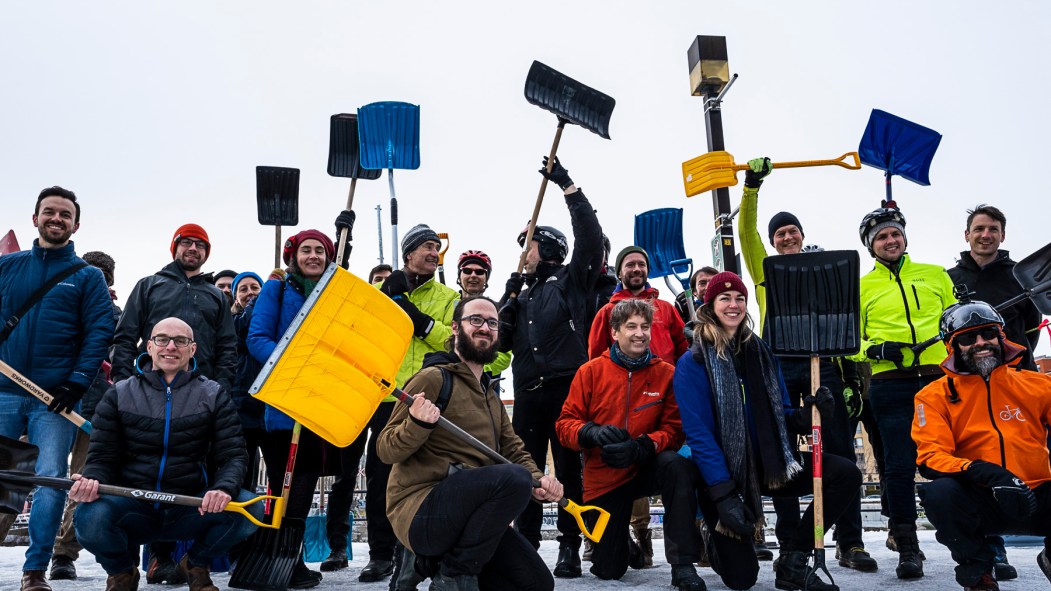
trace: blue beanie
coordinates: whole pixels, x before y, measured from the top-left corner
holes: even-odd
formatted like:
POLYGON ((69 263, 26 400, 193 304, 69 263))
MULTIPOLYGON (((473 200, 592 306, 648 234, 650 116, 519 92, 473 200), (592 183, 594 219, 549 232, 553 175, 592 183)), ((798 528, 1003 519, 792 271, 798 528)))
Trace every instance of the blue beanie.
POLYGON ((263 285, 263 281, 258 274, 253 272, 247 271, 236 275, 231 285, 231 292, 236 298, 236 293, 238 284, 242 279, 247 277, 255 279, 261 287, 263 285))

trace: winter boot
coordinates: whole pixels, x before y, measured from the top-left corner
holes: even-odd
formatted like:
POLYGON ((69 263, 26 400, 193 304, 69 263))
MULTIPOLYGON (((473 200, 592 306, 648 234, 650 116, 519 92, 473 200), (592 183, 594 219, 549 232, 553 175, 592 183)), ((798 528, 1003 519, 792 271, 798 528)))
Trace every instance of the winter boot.
POLYGON ((834 584, 826 583, 818 577, 818 573, 809 569, 807 563, 808 553, 801 551, 787 551, 782 548, 775 569, 775 588, 786 591, 799 591, 805 589, 809 591, 839 591, 839 587, 834 584))
POLYGON ((169 554, 158 555, 151 552, 146 575, 147 584, 158 584, 162 583, 175 584, 181 584, 186 582, 184 577, 177 571, 175 563, 169 554))
POLYGON ((643 568, 653 568, 653 559, 652 530, 647 527, 640 527, 634 529, 636 539, 642 554, 643 562, 643 568))
POLYGON ((193 566, 188 564, 188 556, 184 555, 178 564, 176 568, 179 573, 187 582, 190 591, 219 591, 210 578, 210 571, 208 567, 193 566))
POLYGON ((51 566, 49 580, 75 580, 77 576, 74 560, 70 557, 58 555, 53 555, 51 562, 51 566))
POLYGON ((1049 559, 1047 549, 1046 548, 1040 552, 1037 558, 1037 562, 1039 567, 1047 579, 1051 582, 1051 559, 1049 559))
POLYGON ((706 591, 706 586, 703 580, 699 576, 695 568, 692 564, 686 564, 672 565, 672 577, 671 584, 679 591, 706 591))
POLYGON ((581 561, 579 556, 578 549, 569 545, 563 544, 560 548, 557 561, 553 571, 554 576, 560 578, 574 578, 581 577, 582 573, 581 566, 581 561))
POLYGON ((323 560, 320 564, 320 572, 326 572, 336 571, 349 567, 349 562, 345 548, 332 548, 328 557, 323 560))
POLYGON ((1016 579, 1018 575, 1017 570, 1008 561, 1005 546, 1004 548, 1003 539, 998 537, 986 538, 988 546, 994 549, 994 573, 996 581, 1004 581, 1016 579))
POLYGON ((874 572, 878 570, 878 564, 865 549, 861 544, 853 544, 849 548, 837 547, 836 555, 839 565, 848 568, 863 572, 874 572))
POLYGON ((915 524, 895 524, 892 532, 899 554, 899 558, 896 573, 898 579, 916 579, 924 576, 922 559, 921 559, 915 524))
POLYGON ((380 581, 392 575, 394 568, 394 564, 392 560, 371 559, 360 572, 358 578, 359 582, 375 582, 380 581))
POLYGON ((395 569, 390 582, 389 591, 415 591, 417 587, 425 578, 418 573, 416 569, 416 558, 415 554, 398 543, 395 548, 394 561, 395 565, 395 569))
POLYGON ((137 591, 140 576, 138 568, 133 568, 126 571, 113 575, 107 576, 105 591, 137 591))
POLYGON ((999 591, 999 587, 997 582, 990 573, 985 573, 973 584, 962 587, 964 591, 999 591))
POLYGON ((305 564, 302 553, 301 553, 296 564, 293 568, 290 580, 288 584, 288 588, 293 589, 305 589, 318 586, 324 578, 320 572, 309 569, 305 564))
POLYGON ((769 561, 773 560, 773 553, 767 546, 765 542, 765 536, 762 529, 757 529, 754 538, 754 550, 757 560, 762 561, 769 561))
POLYGON ((471 575, 458 575, 452 576, 439 573, 432 580, 429 591, 479 591, 479 585, 477 576, 471 575))

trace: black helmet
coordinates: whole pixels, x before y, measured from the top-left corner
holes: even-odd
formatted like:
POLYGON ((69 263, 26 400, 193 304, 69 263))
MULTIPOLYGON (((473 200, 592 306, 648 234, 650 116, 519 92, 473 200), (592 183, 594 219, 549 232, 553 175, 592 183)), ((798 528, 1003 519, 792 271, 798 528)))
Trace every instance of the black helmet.
POLYGON ((861 223, 859 229, 859 237, 864 246, 868 248, 870 255, 874 255, 871 245, 872 240, 879 231, 886 227, 895 225, 900 226, 903 232, 906 225, 906 221, 904 215, 896 208, 889 208, 883 207, 866 214, 861 223))
POLYGON ((998 325, 1002 332, 1004 324, 1003 318, 994 307, 987 303, 966 298, 958 303, 952 305, 943 312, 940 321, 940 330, 943 341, 947 343, 952 339, 955 334, 978 327, 993 324, 998 325))
MULTIPOLYGON (((563 261, 568 255, 568 242, 566 237, 561 231, 549 226, 537 226, 534 231, 532 238, 539 243, 538 250, 541 260, 545 261, 554 260, 563 261)), ((525 248, 525 239, 529 224, 518 236, 518 243, 520 247, 525 248)))

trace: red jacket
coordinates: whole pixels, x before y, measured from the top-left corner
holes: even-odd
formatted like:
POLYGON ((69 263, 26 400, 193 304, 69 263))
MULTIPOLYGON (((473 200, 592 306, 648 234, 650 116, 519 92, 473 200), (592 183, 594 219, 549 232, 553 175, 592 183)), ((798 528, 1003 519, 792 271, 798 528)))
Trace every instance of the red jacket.
POLYGON ((637 296, 620 285, 605 306, 599 310, 593 322, 589 336, 588 348, 589 358, 594 359, 610 349, 613 341, 610 322, 611 312, 617 302, 628 299, 642 299, 650 301, 654 308, 654 318, 651 328, 651 339, 650 348, 653 354, 673 366, 677 363, 678 359, 689 347, 685 334, 684 322, 672 304, 658 298, 659 293, 656 288, 648 287, 637 296))
MULTIPOLYGON (((655 357, 650 364, 639 370, 632 372, 610 360, 609 351, 604 351, 601 356, 584 364, 576 374, 556 425, 556 431, 563 446, 575 450, 581 450, 578 437, 579 429, 589 422, 622 426, 634 437, 646 435, 654 442, 657 453, 667 450, 678 450, 684 439, 679 411, 673 392, 674 367, 655 357)), ((636 475, 637 468, 617 469, 609 467, 602 461, 600 448, 583 449, 584 463, 583 475, 584 501, 589 501, 627 482, 636 475)))

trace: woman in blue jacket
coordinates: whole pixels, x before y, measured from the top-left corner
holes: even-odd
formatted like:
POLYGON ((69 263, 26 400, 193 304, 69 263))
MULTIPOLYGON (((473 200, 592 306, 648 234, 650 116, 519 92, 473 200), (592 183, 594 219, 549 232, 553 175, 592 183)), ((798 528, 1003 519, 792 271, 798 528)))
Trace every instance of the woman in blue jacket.
MULTIPOLYGON (((707 494, 700 495, 699 504, 709 530, 708 551, 712 568, 731 589, 748 589, 756 583, 759 566, 753 547, 754 534, 764 525, 762 496, 795 497, 813 494, 811 453, 797 457, 791 444, 792 433, 809 433, 810 407, 816 403, 822 415, 831 417, 835 402, 826 388, 819 389, 816 396, 808 396, 801 411, 792 408, 777 362, 768 345, 753 333, 747 309, 747 289, 738 275, 723 271, 710 279, 698 317, 693 347, 678 360, 674 380, 674 387, 691 456, 707 485, 707 494)), ((777 589, 839 590, 807 573, 807 556, 813 549, 813 508, 809 506, 803 516, 803 526, 780 539, 780 558, 775 573, 777 589)), ((825 520, 833 523, 861 484, 860 471, 850 461, 823 453, 825 520)))

